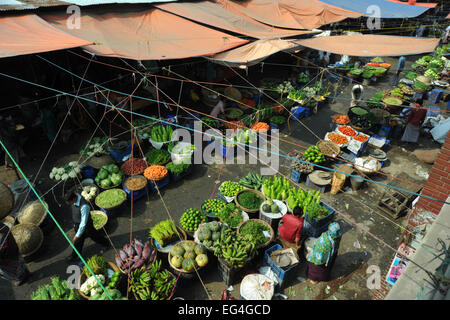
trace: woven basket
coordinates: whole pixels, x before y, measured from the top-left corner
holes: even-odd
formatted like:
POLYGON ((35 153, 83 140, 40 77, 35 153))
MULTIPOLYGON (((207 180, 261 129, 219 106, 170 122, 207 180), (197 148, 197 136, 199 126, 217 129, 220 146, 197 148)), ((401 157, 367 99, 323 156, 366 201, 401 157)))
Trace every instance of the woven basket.
POLYGON ((23 223, 25 224, 18 224, 12 227, 11 231, 21 254, 24 257, 30 256, 38 250, 39 250, 43 243, 44 237, 42 230, 37 226, 33 224, 23 223))
MULTIPOLYGON (((20 213, 17 218, 19 223, 27 223, 32 224, 38 226, 43 222, 47 215, 47 211, 40 201, 36 200, 36 201, 31 202, 25 206, 25 207, 20 213)), ((48 209, 48 203, 44 202, 45 205, 48 209)))
POLYGON ((90 211, 91 216, 94 215, 101 215, 105 217, 106 219, 105 223, 100 227, 97 229, 95 230, 100 230, 102 228, 107 224, 108 220, 108 215, 104 212, 100 210, 94 210, 90 211))
MULTIPOLYGON (((187 235, 186 233, 181 227, 177 226, 177 229, 180 234, 181 234, 181 239, 182 237, 183 241, 187 240, 187 235)), ((154 243, 154 239, 151 239, 151 243, 153 247, 158 251, 156 252, 165 253, 169 253, 158 249, 154 243)), ((176 241, 179 239, 174 240, 176 241)), ((170 243, 169 245, 171 245, 170 243)))
POLYGON ((339 155, 341 151, 341 149, 339 145, 331 141, 319 140, 316 145, 324 155, 328 156, 335 157, 339 155))
POLYGON ((247 221, 245 221, 240 224, 237 230, 237 233, 240 233, 242 226, 251 221, 260 223, 264 225, 269 228, 269 229, 271 236, 266 242, 258 247, 256 248, 259 249, 264 248, 268 246, 274 239, 275 237, 275 233, 272 227, 266 221, 259 219, 250 219, 247 221))
POLYGON ((243 193, 246 192, 254 193, 260 197, 263 201, 263 203, 266 199, 265 195, 261 192, 253 189, 245 189, 240 191, 235 195, 234 201, 237 207, 241 210, 248 213, 258 213, 259 211, 259 207, 256 209, 249 209, 245 208, 241 205, 238 202, 238 196, 243 193))
POLYGON ((126 192, 124 190, 116 188, 118 189, 115 190, 119 190, 122 194, 123 192, 124 197, 123 201, 116 205, 112 207, 106 208, 99 206, 97 202, 98 197, 103 193, 109 191, 109 190, 104 191, 100 193, 100 194, 96 196, 95 200, 95 204, 100 208, 107 210, 111 210, 119 207, 126 201, 127 197, 126 192))
MULTIPOLYGON (((194 268, 193 270, 189 272, 184 270, 184 269, 175 268, 171 262, 172 256, 170 252, 169 251, 168 258, 168 262, 170 266, 175 272, 180 274, 181 277, 189 278, 193 278, 196 273, 196 271, 198 272, 202 269, 206 267, 199 267, 195 262, 194 264, 194 268)), ((184 242, 190 242, 196 245, 198 244, 195 241, 191 240, 185 240, 176 245, 180 245, 184 242)))
POLYGON ((147 186, 148 180, 142 175, 133 175, 126 179, 123 183, 123 187, 130 191, 134 192, 142 190, 146 188, 147 186), (137 179, 135 178, 141 179, 145 181, 145 184, 143 188, 135 190, 130 189, 126 187, 126 183, 131 179, 137 179))
POLYGON ((239 90, 230 86, 231 87, 227 87, 224 91, 224 94, 225 98, 230 98, 236 101, 240 101, 242 99, 242 95, 239 90))
MULTIPOLYGON (((84 272, 81 272, 81 274, 78 280, 78 288, 82 287, 81 286, 87 279, 86 274, 85 276, 84 272)), ((115 264, 111 262, 107 262, 108 268, 112 269, 114 272, 119 271, 119 269, 115 264)), ((82 293, 80 289, 78 289, 78 294, 79 292, 80 296, 87 300, 89 300, 89 296, 88 296, 83 293, 82 293)), ((106 287, 107 283, 105 281, 104 287, 106 287)), ((107 279, 107 275, 103 275, 105 276, 105 279, 107 279)))
POLYGON ((14 196, 11 190, 7 185, 2 182, 0 182, 0 219, 2 219, 10 213, 14 206, 14 196))

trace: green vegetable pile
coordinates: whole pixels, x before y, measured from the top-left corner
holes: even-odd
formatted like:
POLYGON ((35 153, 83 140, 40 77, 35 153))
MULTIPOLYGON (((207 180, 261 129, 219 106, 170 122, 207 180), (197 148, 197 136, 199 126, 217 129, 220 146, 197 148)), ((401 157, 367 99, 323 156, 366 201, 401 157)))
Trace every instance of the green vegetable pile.
POLYGON ((437 80, 441 77, 439 75, 435 70, 431 69, 427 69, 424 74, 424 76, 425 76, 431 79, 432 80, 437 80))
POLYGON ((207 221, 206 216, 204 216, 200 210, 192 208, 188 208, 182 215, 180 219, 180 224, 182 228, 188 231, 196 231, 200 223, 205 222, 207 221))
POLYGON ((307 98, 307 92, 302 89, 299 89, 297 90, 294 89, 289 92, 288 97, 290 99, 298 101, 303 100, 307 98))
POLYGON ((271 178, 264 180, 263 189, 264 194, 267 198, 279 200, 283 200, 287 199, 289 190, 290 188, 290 183, 288 179, 279 177, 280 176, 274 176, 273 179, 271 178))
POLYGON ((362 77, 365 79, 371 79, 374 75, 375 74, 374 71, 370 70, 365 70, 364 72, 363 70, 362 77))
POLYGON ((123 174, 120 170, 118 166, 114 164, 109 164, 111 165, 104 165, 100 170, 97 175, 95 179, 95 181, 100 187, 105 189, 108 188, 115 187, 121 184, 123 179, 123 174))
POLYGON ((98 207, 105 209, 107 209, 115 207, 123 203, 126 199, 126 193, 121 189, 110 189, 100 193, 96 198, 95 202, 98 207))
POLYGON ((375 93, 373 97, 371 97, 367 103, 367 106, 370 108, 379 108, 384 109, 384 105, 381 103, 383 96, 383 92, 380 91, 380 92, 375 93))
POLYGON ((105 215, 96 213, 91 211, 91 217, 93 224, 94 228, 97 230, 101 229, 107 222, 107 218, 105 215))
POLYGON ((220 239, 220 237, 221 233, 227 229, 229 229, 229 227, 224 224, 221 225, 218 221, 213 221, 208 223, 200 225, 200 229, 198 235, 198 239, 202 244, 208 248, 214 248, 214 242, 215 242, 220 239))
POLYGON ((165 166, 168 171, 175 175, 179 175, 186 171, 192 165, 190 164, 184 163, 176 164, 172 162, 170 162, 165 166))
POLYGON ((226 116, 230 118, 235 118, 240 117, 243 113, 244 112, 240 110, 235 108, 232 108, 228 110, 227 109, 226 116))
POLYGON ((239 234, 246 236, 246 235, 250 235, 252 240, 251 240, 255 245, 256 249, 257 248, 265 244, 270 238, 268 238, 264 235, 264 231, 266 231, 270 233, 270 230, 266 225, 256 221, 249 220, 242 225, 239 230, 239 234))
POLYGON ((76 290, 68 288, 66 280, 62 281, 57 277, 53 277, 51 280, 52 284, 43 285, 38 287, 38 289, 31 294, 31 300, 80 300, 80 296, 76 290))
POLYGON ((169 152, 167 150, 161 149, 153 149, 144 156, 147 158, 147 163, 150 164, 163 165, 170 161, 171 157, 169 152))
POLYGON ((223 223, 226 223, 229 227, 234 228, 235 228, 243 221, 243 217, 240 209, 238 209, 236 205, 233 203, 228 203, 217 215, 223 223))
POLYGON ((300 83, 307 83, 310 81, 310 77, 304 72, 301 72, 298 76, 297 81, 300 83))
POLYGON ((349 74, 356 76, 360 76, 363 72, 363 70, 361 69, 351 69, 349 72, 349 74))
POLYGON ((310 218, 314 218, 318 220, 322 219, 326 217, 330 214, 330 211, 324 206, 319 203, 315 202, 311 203, 306 207, 306 215, 310 218))
POLYGON ((163 247, 178 239, 179 239, 179 234, 173 220, 168 219, 159 222, 155 226, 151 228, 149 234, 150 238, 155 240, 163 247))
POLYGON ((232 181, 224 181, 219 188, 220 193, 225 196, 230 197, 234 197, 240 191, 244 189, 244 186, 232 181))
POLYGON ((415 80, 413 86, 413 88, 418 90, 425 91, 429 91, 431 88, 431 86, 422 82, 418 80, 415 80))
POLYGON ((289 196, 287 202, 291 210, 298 206, 303 209, 304 209, 311 203, 316 202, 314 203, 319 203, 320 201, 320 191, 307 190, 307 191, 304 190, 300 188, 296 189, 297 188, 293 188, 289 190, 289 196))
POLYGON ((205 117, 201 117, 200 119, 203 125, 207 126, 208 128, 210 127, 215 128, 217 125, 216 121, 213 119, 209 117, 203 116, 205 117))
POLYGON ((249 258, 253 258, 257 252, 256 247, 251 235, 243 235, 238 233, 231 229, 227 229, 221 233, 220 237, 221 238, 214 243, 214 255, 220 258, 225 259, 227 263, 231 268, 242 267, 247 262, 249 258))
POLYGON ((286 122, 286 118, 283 116, 273 116, 270 118, 270 122, 274 123, 278 125, 281 125, 285 123, 286 122))
POLYGON ((171 141, 172 137, 173 131, 172 127, 168 126, 165 126, 160 125, 153 127, 151 133, 151 139, 156 142, 166 142, 171 141))
POLYGON ((352 109, 351 107, 351 112, 357 115, 364 116, 362 115, 367 115, 368 113, 368 111, 362 108, 358 107, 353 107, 352 109))
POLYGON ((419 76, 419 74, 415 72, 409 72, 411 71, 407 72, 405 75, 405 78, 413 81, 419 76))
POLYGON ((236 129, 235 139, 237 142, 246 144, 250 144, 256 141, 256 134, 253 130, 245 129, 238 129, 237 131, 236 129))
POLYGON ((254 172, 249 172, 246 177, 244 177, 239 180, 239 184, 247 188, 258 190, 260 190, 263 184, 264 179, 263 178, 261 175, 253 173, 254 172))
POLYGON ((254 210, 259 209, 259 208, 261 204, 264 200, 258 195, 253 192, 243 192, 238 195, 237 200, 237 201, 242 207, 250 210, 254 210))
POLYGON ((326 159, 324 155, 317 146, 312 146, 308 147, 304 154, 306 161, 316 163, 314 164, 318 164, 322 163, 326 161, 326 159))
POLYGON ((376 57, 370 60, 370 61, 374 63, 384 63, 384 60, 380 57, 376 57))
POLYGON ((394 89, 390 91, 390 94, 395 97, 397 97, 401 99, 402 99, 404 94, 403 95, 403 91, 399 88, 394 88, 394 89))
POLYGON ((97 255, 93 255, 87 262, 87 266, 84 266, 83 271, 84 274, 88 279, 91 275, 91 273, 87 267, 88 265, 94 274, 106 274, 107 267, 107 263, 104 257, 97 255))
MULTIPOLYGON (((152 125, 156 123, 157 121, 158 120, 144 119, 133 120, 133 125, 136 129, 136 131, 137 135, 145 139, 150 138, 151 136, 152 125)), ((152 117, 156 118, 158 117, 153 115, 152 117)))
POLYGON ((218 199, 207 199, 202 205, 201 207, 204 213, 212 213, 215 215, 218 213, 225 207, 226 203, 218 199))

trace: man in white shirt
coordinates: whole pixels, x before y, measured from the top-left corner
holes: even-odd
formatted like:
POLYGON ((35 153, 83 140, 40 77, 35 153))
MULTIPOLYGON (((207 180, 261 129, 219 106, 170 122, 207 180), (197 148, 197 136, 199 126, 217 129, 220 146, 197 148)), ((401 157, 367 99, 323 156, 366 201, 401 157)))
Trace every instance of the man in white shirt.
POLYGON ((219 117, 219 115, 223 115, 225 112, 224 107, 225 109, 225 105, 220 96, 219 94, 218 98, 218 102, 214 107, 211 112, 210 115, 215 118, 219 117))

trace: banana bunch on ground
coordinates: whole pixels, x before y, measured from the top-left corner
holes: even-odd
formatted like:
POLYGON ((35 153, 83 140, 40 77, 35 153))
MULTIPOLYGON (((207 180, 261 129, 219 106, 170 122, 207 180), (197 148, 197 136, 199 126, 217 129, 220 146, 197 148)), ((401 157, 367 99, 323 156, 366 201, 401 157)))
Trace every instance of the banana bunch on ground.
POLYGON ((235 232, 235 231, 231 229, 227 229, 221 233, 220 239, 216 241, 214 246, 215 250, 214 252, 215 256, 225 259, 230 267, 242 267, 248 259, 253 257, 256 253, 255 245, 251 238, 251 235, 246 235, 244 236, 235 232))
POLYGON ((260 190, 263 184, 263 180, 264 180, 262 176, 258 174, 254 174, 253 172, 249 172, 247 176, 239 180, 239 184, 241 184, 243 186, 251 189, 260 190))
POLYGON ((150 270, 147 270, 144 266, 139 269, 134 270, 131 274, 131 278, 129 290, 133 292, 139 299, 144 300, 148 300, 151 296, 151 291, 150 287, 151 283, 151 275, 150 270))

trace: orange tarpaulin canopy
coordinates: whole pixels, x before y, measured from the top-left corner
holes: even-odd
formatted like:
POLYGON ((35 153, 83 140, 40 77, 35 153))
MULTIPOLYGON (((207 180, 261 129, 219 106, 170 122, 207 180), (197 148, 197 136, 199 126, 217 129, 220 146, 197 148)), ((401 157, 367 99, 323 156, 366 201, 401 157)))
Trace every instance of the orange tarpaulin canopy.
POLYGON ((263 40, 258 40, 235 49, 220 53, 208 58, 208 59, 216 63, 234 67, 245 65, 250 66, 259 63, 269 56, 280 51, 292 50, 301 46, 300 45, 291 40, 271 39, 267 39, 263 40))
POLYGON ((255 0, 243 2, 236 2, 225 0, 217 0, 228 8, 233 7, 248 16, 265 24, 282 28, 303 29, 313 29, 328 24, 341 21, 347 18, 359 18, 363 14, 343 9, 314 0, 255 0))
POLYGON ((54 27, 33 13, 25 15, 4 17, 0 17, 0 57, 7 57, 52 51, 77 47, 93 43, 70 35, 54 27))
POLYGON ((225 51, 248 42, 248 41, 220 32, 158 9, 137 9, 133 6, 133 9, 111 8, 108 13, 104 13, 98 8, 84 8, 81 12, 80 29, 68 30, 66 26, 67 13, 63 12, 42 15, 43 18, 55 26, 65 30, 75 36, 93 41, 96 45, 84 46, 85 50, 96 55, 139 60, 153 60, 176 59, 214 54, 220 52, 225 51))
POLYGON ((349 36, 336 36, 320 37, 302 40, 296 40, 297 43, 303 46, 326 52, 345 55, 366 57, 385 56, 392 56, 411 55, 430 52, 434 51, 440 40, 435 38, 422 38, 394 36, 372 35, 353 35, 349 36))
POLYGON ((154 5, 159 8, 192 20, 226 30, 260 39, 265 38, 280 38, 318 32, 321 31, 306 31, 283 29, 270 26, 257 21, 241 13, 240 11, 233 8, 226 8, 221 2, 207 1, 199 2, 177 2, 154 5))

